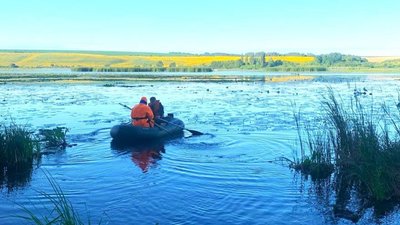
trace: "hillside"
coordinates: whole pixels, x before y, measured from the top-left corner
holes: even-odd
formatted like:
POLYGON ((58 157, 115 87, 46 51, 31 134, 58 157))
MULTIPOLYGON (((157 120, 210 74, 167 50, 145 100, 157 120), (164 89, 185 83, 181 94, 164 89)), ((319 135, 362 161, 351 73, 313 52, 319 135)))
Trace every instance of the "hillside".
MULTIPOLYGON (((193 67, 210 66, 214 62, 219 62, 236 61, 241 59, 241 56, 237 55, 182 55, 176 53, 166 54, 160 54, 154 53, 153 55, 136 53, 126 53, 124 54, 120 52, 116 53, 98 52, 79 52, 75 51, 63 52, 39 51, 28 51, 24 52, 20 51, 12 52, 0 51, 0 67, 24 67, 28 68, 45 67, 104 67, 121 68, 144 67, 168 67, 172 66, 181 67, 193 67)), ((292 63, 306 63, 314 61, 316 59, 311 56, 265 56, 266 60, 279 60, 292 63)))

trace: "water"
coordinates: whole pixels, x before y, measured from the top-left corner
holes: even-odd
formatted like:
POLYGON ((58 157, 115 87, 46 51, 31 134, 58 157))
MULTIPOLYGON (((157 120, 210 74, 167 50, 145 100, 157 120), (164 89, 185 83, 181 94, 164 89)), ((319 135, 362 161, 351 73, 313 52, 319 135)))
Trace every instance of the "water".
POLYGON ((293 75, 297 74, 306 75, 329 76, 344 76, 348 77, 349 75, 358 76, 363 76, 367 75, 372 76, 380 76, 378 77, 387 76, 398 77, 399 73, 386 72, 378 73, 375 72, 371 73, 354 72, 348 73, 332 72, 328 71, 324 72, 285 72, 263 71, 249 70, 251 71, 239 70, 220 70, 216 69, 211 72, 83 72, 73 71, 69 68, 0 68, 0 74, 4 75, 8 74, 15 75, 29 75, 33 74, 52 75, 159 75, 164 76, 183 75, 230 75, 239 76, 243 75, 248 76, 254 76, 277 75, 293 75))
MULTIPOLYGON (((343 99, 350 99, 354 94, 354 89, 361 90, 365 88, 369 91, 361 98, 379 105, 383 101, 394 105, 397 100, 398 81, 363 77, 357 79, 279 83, 208 83, 154 82, 128 83, 124 86, 105 87, 100 84, 0 84, 0 116, 6 123, 12 120, 38 128, 64 126, 69 128, 68 142, 77 145, 56 154, 43 156, 39 167, 27 176, 27 181, 18 186, 0 188, 0 224, 16 224, 20 221, 12 215, 21 215, 22 211, 15 203, 21 204, 38 213, 44 213, 41 209, 42 204, 49 206, 50 202, 36 191, 53 192, 45 174, 46 170, 55 179, 83 218, 89 217, 95 223, 101 220, 109 224, 309 224, 352 224, 346 220, 333 217, 331 205, 325 203, 314 190, 312 181, 303 181, 300 176, 279 163, 270 163, 275 159, 281 157, 293 158, 293 152, 299 148, 293 114, 293 107, 301 109, 304 120, 313 121, 320 115, 321 96, 331 87, 342 95, 343 99), (130 112, 117 103, 133 106, 143 96, 155 96, 162 100, 166 112, 171 112, 185 122, 187 128, 207 133, 206 135, 177 139, 145 147, 134 146, 127 149, 113 149, 109 132, 112 126, 128 120, 130 112)), ((357 224, 393 224, 399 219, 400 211, 396 208, 382 218, 375 218, 372 210, 368 210, 357 224)))

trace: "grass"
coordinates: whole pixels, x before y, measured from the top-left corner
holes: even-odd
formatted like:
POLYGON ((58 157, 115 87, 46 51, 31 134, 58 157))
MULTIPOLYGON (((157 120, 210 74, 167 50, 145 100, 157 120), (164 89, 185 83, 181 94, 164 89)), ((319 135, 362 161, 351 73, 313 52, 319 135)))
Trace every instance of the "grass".
MULTIPOLYGON (((52 52, 40 51, 38 52, 0 52, 0 67, 9 67, 11 64, 15 64, 20 67, 32 68, 41 67, 93 67, 97 68, 101 67, 122 68, 145 67, 153 67, 159 65, 161 61, 164 67, 168 67, 173 63, 178 67, 203 67, 208 66, 214 61, 232 61, 239 60, 242 56, 234 55, 162 55, 158 54, 150 55, 133 55, 129 53, 122 54, 113 54, 82 52, 52 52)), ((266 60, 279 60, 296 63, 305 63, 314 61, 316 58, 309 56, 266 56, 266 60)))
POLYGON ((311 131, 311 127, 306 127, 306 134, 307 140, 303 140, 302 134, 302 130, 300 118, 300 112, 293 114, 294 116, 300 143, 300 158, 296 158, 290 163, 290 167, 302 173, 307 176, 310 175, 313 180, 324 179, 330 177, 330 176, 334 170, 334 165, 332 164, 332 160, 331 156, 332 154, 331 149, 327 147, 326 138, 326 133, 324 133, 324 130, 315 132, 311 131), (306 154, 305 148, 308 148, 310 154, 306 154))
POLYGON ((400 56, 367 56, 369 57, 365 57, 368 61, 369 62, 378 63, 390 60, 396 60, 400 59, 400 56))
POLYGON ((10 192, 15 188, 25 186, 30 180, 33 169, 33 165, 39 164, 42 153, 43 154, 55 153, 54 149, 65 149, 68 145, 66 142, 65 137, 68 130, 67 128, 59 127, 52 129, 42 129, 38 133, 25 126, 12 123, 8 125, 0 124, 0 188, 6 187, 10 192), (45 150, 50 149, 50 148, 54 150, 50 152, 45 150))
POLYGON ((6 187, 10 191, 16 188, 25 186, 30 180, 34 164, 37 163, 40 158, 40 147, 37 139, 31 130, 24 126, 13 124, 7 126, 3 125, 0 125, 0 188, 6 187))
MULTIPOLYGON (((45 173, 48 180, 54 192, 53 194, 43 192, 39 192, 43 197, 51 202, 51 208, 45 209, 48 215, 42 216, 37 216, 34 212, 30 210, 26 207, 21 205, 20 206, 24 212, 25 212, 26 216, 17 216, 20 218, 25 220, 30 223, 39 225, 48 224, 78 225, 91 224, 90 220, 84 222, 82 219, 74 208, 71 202, 67 198, 65 194, 61 188, 56 182, 49 174, 45 173)), ((99 224, 102 222, 100 220, 99 224)))
POLYGON ((7 168, 13 166, 23 165, 27 163, 32 164, 33 159, 37 157, 40 152, 40 148, 39 143, 37 139, 31 130, 24 126, 13 124, 7 126, 3 125, 0 129, 0 168, 7 168))
POLYGON ((44 143, 46 148, 60 148, 65 149, 68 145, 66 141, 66 134, 69 130, 68 128, 62 127, 55 127, 57 128, 49 129, 40 129, 39 131, 39 135, 41 138, 40 140, 44 143))
MULTIPOLYGON (((336 200, 334 205, 335 213, 343 213, 354 221, 362 216, 358 214, 364 211, 364 208, 373 206, 378 211, 383 202, 398 201, 400 197, 400 129, 398 125, 398 115, 394 115, 389 111, 389 107, 385 106, 379 109, 364 106, 360 99, 356 95, 347 108, 346 104, 338 99, 331 88, 322 103, 325 115, 322 121, 326 121, 317 133, 311 131, 310 127, 306 128, 307 140, 302 140, 304 132, 298 132, 301 140, 301 158, 292 162, 291 167, 305 174, 310 174, 318 179, 331 177, 331 173, 335 171, 334 182, 333 181, 336 200), (359 200, 358 210, 354 212, 349 212, 348 208, 350 200, 355 198, 359 200), (302 143, 310 150, 308 155, 304 152, 302 143)), ((294 118, 300 130, 299 114, 294 118)))

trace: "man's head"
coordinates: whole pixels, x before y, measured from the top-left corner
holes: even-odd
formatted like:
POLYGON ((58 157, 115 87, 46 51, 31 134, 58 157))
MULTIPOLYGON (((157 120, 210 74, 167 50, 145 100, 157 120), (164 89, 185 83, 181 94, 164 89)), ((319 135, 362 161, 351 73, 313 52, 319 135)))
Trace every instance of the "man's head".
POLYGON ((151 104, 152 103, 156 101, 156 98, 155 97, 151 97, 150 100, 151 104))
POLYGON ((145 104, 147 104, 147 99, 144 95, 142 98, 141 96, 140 103, 145 104))

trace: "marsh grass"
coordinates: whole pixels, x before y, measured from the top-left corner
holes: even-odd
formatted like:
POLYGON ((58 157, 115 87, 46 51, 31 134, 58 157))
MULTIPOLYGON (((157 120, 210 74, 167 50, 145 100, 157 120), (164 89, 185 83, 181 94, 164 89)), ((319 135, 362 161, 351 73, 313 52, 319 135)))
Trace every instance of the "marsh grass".
POLYGON ((66 135, 69 130, 68 128, 64 127, 55 127, 57 128, 49 129, 40 129, 39 132, 40 139, 44 144, 46 148, 60 148, 65 149, 68 145, 66 141, 66 135))
POLYGON ((0 164, 1 168, 5 168, 16 167, 22 166, 26 164, 32 164, 32 161, 39 155, 40 151, 40 146, 38 140, 35 136, 33 131, 24 126, 13 124, 8 125, 10 126, 0 125, 0 164))
MULTIPOLYGON (((48 207, 43 210, 47 212, 47 215, 42 215, 38 216, 35 212, 22 205, 20 205, 21 208, 26 215, 17 217, 25 220, 30 223, 39 225, 46 224, 55 224, 72 225, 76 225, 91 224, 90 220, 84 221, 80 216, 61 188, 50 174, 45 173, 46 177, 50 184, 54 193, 51 194, 41 191, 38 192, 47 200, 51 202, 50 206, 46 206, 43 202, 42 206, 48 207)), ((39 210, 37 206, 33 206, 35 210, 39 210)), ((99 224, 102 222, 100 220, 99 224)))
POLYGON ((298 135, 300 143, 300 157, 296 157, 289 165, 289 166, 297 171, 299 171, 306 176, 310 175, 313 180, 328 178, 334 170, 334 165, 332 164, 331 155, 332 155, 331 150, 327 145, 328 143, 324 140, 326 140, 327 136, 324 130, 320 131, 317 133, 312 131, 310 127, 306 125, 306 132, 305 134, 306 140, 303 140, 301 122, 301 112, 296 113, 294 112, 294 116, 298 135), (306 149, 308 149, 308 154, 306 153, 306 149))
POLYGON ((333 184, 336 198, 334 205, 334 214, 343 215, 353 221, 357 221, 366 207, 374 207, 374 211, 379 211, 380 206, 400 199, 400 129, 398 125, 399 117, 390 112, 389 107, 385 106, 377 109, 372 106, 365 107, 361 100, 355 95, 349 106, 336 96, 333 90, 329 89, 328 94, 322 102, 325 122, 317 133, 311 131, 310 127, 305 127, 307 139, 306 141, 302 135, 300 124, 298 121, 300 116, 295 114, 296 123, 301 144, 306 142, 310 154, 306 154, 302 146, 300 158, 292 162, 291 167, 301 172, 318 178, 331 177, 331 173, 335 172, 333 184), (354 198, 358 199, 358 205, 354 211, 347 210, 350 203, 354 198))
POLYGON ((43 129, 38 132, 32 130, 25 126, 12 123, 8 125, 0 124, 0 188, 6 187, 10 192, 15 188, 26 186, 25 185, 30 181, 34 165, 39 165, 42 154, 54 153, 60 149, 64 149, 69 146, 66 142, 66 134, 68 129, 63 127, 59 127, 52 129, 43 129), (47 149, 52 149, 52 151, 48 151, 47 149))
POLYGON ((26 127, 12 123, 8 126, 1 124, 0 127, 0 188, 6 187, 10 191, 16 188, 25 186, 30 180, 34 164, 38 164, 40 157, 40 146, 36 137, 31 130, 26 127))
POLYGON ((395 120, 385 106, 376 112, 373 108, 365 108, 359 99, 355 96, 355 100, 351 105, 351 109, 347 111, 343 109, 343 104, 339 103, 331 89, 328 97, 324 103, 328 118, 328 123, 334 128, 329 137, 326 141, 329 142, 328 148, 332 149, 334 153, 334 163, 339 173, 345 174, 355 184, 351 186, 372 200, 377 201, 389 200, 394 197, 400 197, 400 141, 399 137, 400 133, 395 120), (381 116, 374 116, 376 114, 381 116), (394 133, 390 131, 397 131, 394 133))

